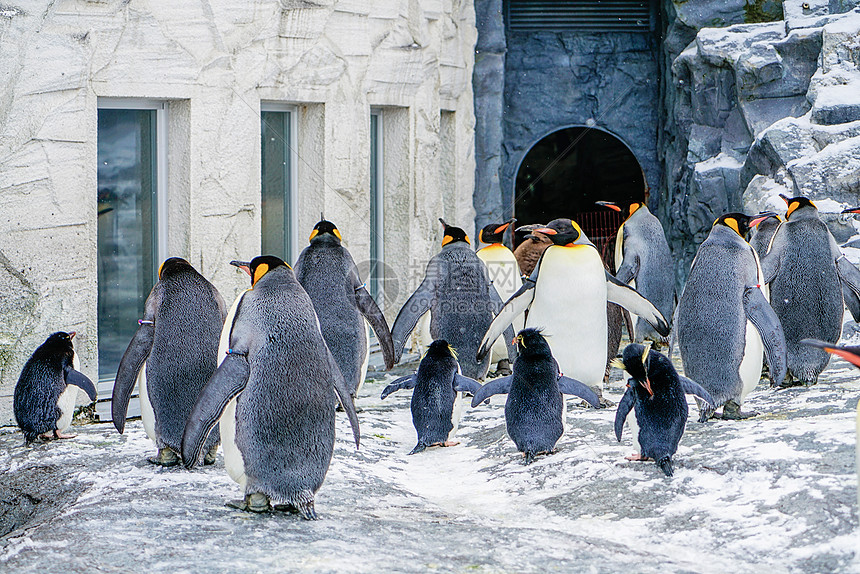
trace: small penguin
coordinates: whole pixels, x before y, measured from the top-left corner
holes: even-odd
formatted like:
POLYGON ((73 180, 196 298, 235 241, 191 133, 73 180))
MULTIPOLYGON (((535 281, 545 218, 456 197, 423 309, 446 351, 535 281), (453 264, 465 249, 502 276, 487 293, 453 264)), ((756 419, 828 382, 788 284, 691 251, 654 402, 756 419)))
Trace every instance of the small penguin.
POLYGON ((415 374, 400 378, 385 387, 381 395, 382 400, 395 391, 406 389, 414 389, 411 401, 411 408, 413 423, 418 435, 418 442, 409 454, 416 454, 432 446, 454 446, 458 443, 452 440, 457 430, 461 413, 462 392, 475 393, 481 388, 480 382, 460 374, 456 351, 444 340, 435 340, 430 345, 415 374))
POLYGON ((530 328, 519 331, 517 336, 518 356, 514 364, 512 375, 495 379, 482 386, 474 395, 471 405, 475 407, 493 395, 508 393, 505 408, 506 429, 517 448, 524 455, 526 466, 535 460, 536 455, 552 453, 564 430, 564 401, 561 394, 571 394, 583 398, 595 408, 599 408, 599 397, 583 383, 561 375, 547 342, 538 329, 530 328))
MULTIPOLYGON (((147 434, 157 447, 159 453, 148 461, 166 467, 178 465, 183 433, 187 419, 200 392, 216 369, 219 337, 226 314, 225 304, 218 290, 184 259, 173 257, 164 261, 158 272, 158 280, 147 299, 143 318, 120 362, 113 391, 111 408, 114 425, 123 434, 129 400, 136 381, 139 386, 142 420, 147 434)), ((213 464, 220 437, 216 431, 209 436, 206 446, 206 464, 213 464)))
MULTIPOLYGON (((476 379, 483 379, 489 368, 489 356, 484 356, 476 361, 475 357, 482 336, 493 321, 494 314, 503 306, 497 291, 491 286, 486 266, 471 248, 469 237, 461 228, 451 226, 441 219, 444 230, 442 250, 428 262, 423 281, 399 311, 391 331, 395 350, 395 361, 399 363, 406 340, 425 311, 430 310, 430 332, 434 340, 443 339, 449 342, 461 357, 460 366, 464 375, 476 379)), ((513 339, 513 329, 509 328, 505 336, 506 342, 513 339)), ((509 347, 509 353, 516 352, 509 347)))
MULTIPOLYGON (((627 218, 618 229, 615 247, 615 277, 620 281, 634 287, 641 295, 647 299, 667 318, 671 318, 675 299, 674 262, 660 221, 652 214, 644 203, 634 202, 627 209, 627 218)), ((634 342, 641 342, 647 338, 657 342, 663 342, 665 338, 660 335, 644 320, 636 318, 634 329, 635 333, 634 342)), ((597 204, 619 211, 623 210, 612 202, 598 200, 597 204)))
POLYGON ((856 294, 860 294, 860 272, 842 254, 835 240, 821 219, 813 202, 801 196, 791 198, 781 196, 787 205, 786 219, 779 227, 773 237, 770 249, 761 263, 765 282, 770 284, 771 304, 784 329, 788 358, 788 376, 781 386, 813 384, 829 362, 829 354, 823 350, 799 344, 801 339, 814 338, 834 343, 840 338, 844 308, 843 287, 847 286, 856 294))
MULTIPOLYGON (((685 373, 698 382, 711 394, 717 407, 723 406, 722 419, 743 419, 756 414, 740 412, 744 399, 760 380, 763 354, 767 359, 771 375, 776 384, 782 383, 786 369, 786 344, 780 322, 764 295, 762 287, 764 283, 756 252, 744 239, 750 228, 765 218, 766 214, 751 217, 738 213, 728 213, 717 219, 708 237, 698 249, 676 312, 675 327, 685 373)), ((713 416, 713 409, 700 403, 700 423, 713 416)))
POLYGON ((54 332, 33 353, 24 366, 14 389, 13 410, 16 421, 23 432, 27 443, 38 439, 68 439, 77 436, 63 434, 70 426, 79 388, 86 392, 91 401, 95 401, 97 397, 96 389, 91 380, 82 373, 75 369, 75 354, 72 340, 77 332, 54 332))
POLYGON ((665 355, 650 349, 651 342, 644 344, 630 344, 624 350, 621 359, 614 360, 613 365, 626 371, 630 376, 627 388, 617 408, 614 425, 616 437, 620 443, 624 422, 632 408, 639 428, 636 438, 640 447, 640 453, 627 458, 631 460, 654 460, 667 476, 673 476, 672 456, 676 453, 688 416, 688 408, 685 393, 694 395, 707 403, 711 409, 715 408, 712 397, 701 385, 678 374, 671 362, 665 355))
POLYGON ((607 302, 614 302, 637 314, 653 325, 664 336, 669 334, 669 326, 660 312, 634 289, 618 280, 606 271, 598 250, 588 239, 576 223, 568 219, 557 219, 538 231, 550 236, 554 245, 545 250, 530 278, 524 282, 523 287, 507 301, 490 326, 481 343, 478 360, 486 356, 490 345, 504 329, 509 327, 512 320, 527 310, 526 327, 540 328, 564 374, 584 383, 601 396, 607 356, 607 302))
POLYGON ((264 512, 271 508, 297 511, 304 519, 316 519, 313 497, 324 481, 334 449, 336 413, 331 404, 333 390, 348 416, 357 448, 359 444, 359 425, 352 398, 340 371, 324 340, 313 304, 287 264, 274 256, 259 256, 249 263, 231 262, 248 270, 253 287, 241 295, 232 321, 224 327, 229 333, 229 348, 222 362, 200 394, 189 417, 182 439, 182 459, 187 468, 194 468, 204 450, 206 438, 220 418, 229 431, 223 433, 226 470, 244 489, 244 500, 230 504, 245 511, 264 512), (228 404, 235 406, 224 421, 228 404))
POLYGON ((366 377, 369 354, 369 340, 365 319, 373 328, 381 347, 386 369, 390 369, 394 363, 394 348, 388 324, 382 312, 361 281, 355 264, 349 252, 341 243, 341 234, 334 224, 322 219, 314 228, 310 236, 310 245, 303 250, 294 267, 296 277, 313 302, 326 343, 341 371, 352 395, 356 396, 366 377))
MULTIPOLYGON (((522 285, 521 275, 516 258, 511 250, 502 243, 504 234, 515 219, 501 224, 490 224, 484 227, 479 233, 479 241, 488 245, 478 250, 476 255, 486 264, 492 285, 499 294, 501 301, 505 301, 517 291, 522 285)), ((511 374, 510 363, 508 357, 508 349, 505 341, 500 338, 495 341, 491 350, 490 364, 497 364, 497 374, 504 375, 511 374)), ((525 318, 521 316, 513 321, 513 327, 515 332, 522 330, 525 318)))
POLYGON ((524 225, 516 229, 517 233, 524 232, 528 232, 524 239, 514 250, 514 254, 521 272, 523 276, 529 277, 546 249, 553 245, 552 240, 546 235, 537 230, 545 227, 545 225, 540 224, 524 225))

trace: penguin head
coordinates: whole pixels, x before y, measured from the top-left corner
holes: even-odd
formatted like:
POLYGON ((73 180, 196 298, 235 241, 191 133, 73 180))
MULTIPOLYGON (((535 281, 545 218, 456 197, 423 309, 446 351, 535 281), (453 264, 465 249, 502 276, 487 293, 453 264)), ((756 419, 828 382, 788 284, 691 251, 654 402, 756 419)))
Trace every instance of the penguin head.
POLYGON ((532 328, 528 328, 520 331, 511 343, 517 344, 518 353, 522 356, 529 357, 553 357, 549 345, 539 329, 532 328))
POLYGON ((445 340, 441 339, 436 339, 429 346, 425 356, 437 359, 454 357, 452 358, 457 359, 457 354, 454 348, 445 340))
POLYGON ((458 227, 448 225, 442 218, 438 219, 442 223, 444 231, 444 236, 442 242, 442 246, 457 242, 464 242, 470 245, 470 239, 464 230, 458 227))
POLYGON ((334 240, 338 243, 342 242, 342 237, 339 231, 332 222, 322 219, 314 227, 309 237, 309 242, 314 242, 315 239, 323 239, 334 240))
POLYGON ((654 393, 648 373, 650 362, 650 354, 651 342, 645 344, 629 344, 624 350, 620 359, 616 358, 611 361, 610 365, 614 367, 619 368, 627 372, 631 377, 629 385, 638 385, 650 394, 652 397, 654 393))
POLYGON ((714 223, 715 227, 719 225, 728 227, 736 232, 740 236, 745 239, 751 228, 756 226, 762 221, 768 218, 777 215, 773 212, 762 212, 755 216, 749 216, 745 214, 733 212, 725 214, 717 219, 714 223))
POLYGON ((516 221, 514 218, 504 223, 499 224, 497 223, 488 225, 481 229, 479 233, 479 241, 489 244, 498 243, 502 242, 504 233, 510 225, 516 221))
POLYGON ((76 335, 76 331, 64 332, 60 331, 51 334, 46 340, 42 347, 52 354, 65 354, 70 356, 73 355, 74 351, 72 340, 76 335))
POLYGON ((628 217, 632 216, 632 215, 642 207, 644 206, 644 204, 640 202, 633 202, 635 203, 631 203, 628 207, 628 217))
POLYGON ((790 198, 780 193, 780 196, 785 202, 787 206, 786 216, 786 220, 790 219, 791 215, 799 209, 810 207, 817 211, 817 206, 807 198, 803 196, 798 196, 790 198))
POLYGON ((177 257, 171 257, 164 261, 159 268, 158 277, 160 279, 180 269, 189 267, 190 265, 185 259, 177 257))
POLYGON ((555 245, 567 245, 578 242, 583 236, 582 230, 576 222, 570 219, 559 218, 552 221, 545 227, 535 229, 534 232, 542 233, 548 236, 555 245))
POLYGON ((277 257, 268 255, 254 257, 250 262, 239 261, 235 260, 230 262, 230 264, 238 267, 250 275, 252 287, 264 276, 270 271, 278 267, 282 267, 290 268, 290 266, 281 259, 277 257))

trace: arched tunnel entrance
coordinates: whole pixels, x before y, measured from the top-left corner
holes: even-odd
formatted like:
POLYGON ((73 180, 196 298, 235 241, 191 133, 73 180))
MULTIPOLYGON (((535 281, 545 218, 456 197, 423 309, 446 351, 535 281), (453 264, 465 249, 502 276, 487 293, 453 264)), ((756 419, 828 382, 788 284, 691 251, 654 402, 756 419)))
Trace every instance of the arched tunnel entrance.
MULTIPOLYGON (((513 212, 518 226, 536 223, 546 223, 555 218, 569 217, 575 220, 601 252, 606 263, 613 270, 614 239, 618 229, 625 218, 626 209, 621 213, 596 205, 595 201, 611 201, 624 208, 634 202, 647 202, 647 189, 642 168, 631 150, 617 137, 600 129, 579 126, 561 129, 547 135, 534 144, 522 160, 515 179, 513 212)), ((518 234, 514 242, 519 243, 522 234, 518 234)))

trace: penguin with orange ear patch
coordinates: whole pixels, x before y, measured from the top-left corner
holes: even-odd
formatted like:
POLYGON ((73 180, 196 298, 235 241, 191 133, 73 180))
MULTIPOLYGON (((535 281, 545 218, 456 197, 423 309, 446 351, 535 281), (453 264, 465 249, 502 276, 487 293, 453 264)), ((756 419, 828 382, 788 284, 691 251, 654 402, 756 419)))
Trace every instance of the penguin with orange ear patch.
MULTIPOLYGON (((407 338, 415 327, 420 317, 429 310, 431 315, 430 333, 434 340, 446 340, 460 356, 459 364, 464 376, 475 379, 483 379, 489 368, 489 356, 475 358, 482 336, 490 325, 496 312, 502 307, 501 298, 491 284, 486 266, 472 249, 470 239, 463 229, 448 224, 440 219, 444 230, 441 251, 431 259, 426 268, 424 279, 400 310, 391 330, 395 353, 395 361, 399 361, 407 338)), ((508 326, 504 341, 511 341, 514 335, 512 327, 508 326)), ((511 344, 509 354, 512 359, 516 351, 511 344)))
MULTIPOLYGON (((786 342, 780 322, 764 295, 762 274, 756 253, 745 239, 750 228, 769 215, 761 213, 753 218, 742 213, 729 213, 716 220, 708 237, 699 248, 678 306, 675 327, 685 373, 708 390, 716 407, 723 406, 722 419, 742 419, 757 414, 740 412, 744 399, 760 380, 763 355, 767 358, 771 375, 777 385, 783 381, 786 370, 786 342)), ((700 401, 701 422, 713 416, 714 409, 700 401)))
MULTIPOLYGON (((520 270, 514 253, 502 243, 504 235, 515 220, 511 220, 500 224, 496 223, 485 226, 479 233, 479 241, 488 245, 478 250, 477 255, 487 267, 491 283, 503 302, 511 297, 522 285, 520 270)), ((512 373, 508 355, 508 350, 504 340, 500 337, 493 345, 491 352, 491 364, 498 364, 497 375, 508 375, 512 373)), ((524 318, 522 316, 514 320, 513 325, 515 332, 522 330, 524 318)))
POLYGON ((778 228, 772 240, 770 250, 762 260, 762 268, 765 282, 770 284, 771 304, 783 327, 788 351, 788 377, 783 386, 814 384, 830 360, 828 352, 800 344, 801 339, 812 338, 834 343, 839 339, 841 333, 844 301, 842 288, 846 286, 855 293, 860 293, 860 272, 842 254, 835 240, 822 220, 814 203, 807 198, 801 196, 790 198, 782 196, 787 205, 786 219, 778 228))

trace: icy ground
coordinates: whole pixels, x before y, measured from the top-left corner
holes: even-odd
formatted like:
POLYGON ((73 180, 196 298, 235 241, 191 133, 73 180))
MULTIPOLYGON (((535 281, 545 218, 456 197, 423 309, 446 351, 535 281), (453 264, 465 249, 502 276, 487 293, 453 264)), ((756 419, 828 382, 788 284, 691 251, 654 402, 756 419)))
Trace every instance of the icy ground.
MULTIPOLYGON (((416 442, 409 411, 409 391, 378 400, 385 380, 367 383, 360 394, 362 449, 356 453, 345 417, 339 414, 336 451, 325 483, 315 499, 320 521, 306 523, 295 515, 246 513, 223 506, 241 493, 224 471, 221 456, 215 466, 193 471, 155 468, 143 459, 154 452, 138 420, 130 423, 123 437, 106 423, 77 427, 78 439, 25 448, 19 431, 5 428, 0 434, 0 502, 17 527, 0 539, 0 572, 254 572, 277 571, 348 572, 787 572, 860 572, 855 461, 855 410, 860 392, 859 372, 836 360, 814 387, 775 392, 761 384, 748 398, 747 407, 763 413, 757 418, 739 422, 695 423, 695 405, 675 461, 675 477, 666 479, 654 464, 626 462, 631 436, 618 443, 612 435, 614 409, 586 410, 569 401, 568 429, 555 454, 526 467, 505 433, 502 396, 488 406, 464 410, 457 446, 406 456, 416 442)), ((617 402, 623 389, 616 372, 607 396, 617 402)))

